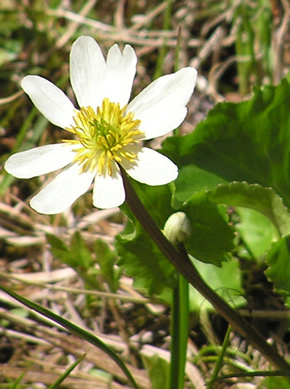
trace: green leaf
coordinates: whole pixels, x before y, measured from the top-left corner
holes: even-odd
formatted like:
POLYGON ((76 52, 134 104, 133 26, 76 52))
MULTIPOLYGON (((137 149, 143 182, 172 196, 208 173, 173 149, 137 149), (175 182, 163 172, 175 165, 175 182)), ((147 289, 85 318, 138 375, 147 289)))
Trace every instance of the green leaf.
POLYGON ((229 253, 233 248, 233 244, 234 234, 232 229, 228 223, 228 216, 226 211, 226 207, 212 203, 206 199, 206 194, 202 193, 194 196, 192 198, 181 210, 186 213, 191 225, 191 238, 185 242, 185 247, 190 254, 201 261, 213 264, 217 266, 221 266, 222 261, 228 261, 231 257, 229 253))
MULTIPOLYGON (((176 283, 177 278, 175 269, 163 255, 155 244, 141 226, 125 203, 121 208, 130 220, 123 233, 116 236, 116 241, 115 246, 120 258, 118 264, 126 274, 134 278, 134 285, 142 288, 146 288, 149 294, 161 294, 167 287, 172 288, 176 283)), ((150 187, 136 182, 132 182, 137 194, 150 214, 154 219, 159 228, 163 229, 166 220, 174 211, 171 207, 171 191, 169 186, 150 187)))
MULTIPOLYGON (((141 227, 140 225, 125 207, 122 207, 135 224, 135 231, 132 233, 131 224, 127 235, 123 234, 116 237, 116 248, 120 257, 119 264, 126 273, 135 279, 134 284, 136 286, 146 288, 149 294, 160 294, 167 288, 172 288, 176 283, 176 271, 141 227)), ((221 266, 222 261, 225 261, 231 258, 229 253, 232 249, 234 236, 232 229, 228 224, 228 218, 225 206, 217 205, 208 201, 205 194, 198 193, 181 209, 188 217, 190 221, 191 233, 191 238, 184 243, 189 253, 199 260, 221 266)), ((150 190, 146 186, 140 195, 143 199, 144 204, 153 217, 158 220, 158 225, 162 229, 166 220, 174 210, 170 207, 171 193, 166 186, 157 190, 159 196, 153 197, 150 190)))
POLYGON ((290 233, 290 214, 288 210, 284 205, 282 199, 270 188, 265 188, 257 184, 249 184, 245 182, 232 182, 234 183, 219 185, 215 190, 208 192, 208 199, 213 202, 226 204, 232 206, 237 206, 251 208, 260 212, 271 220, 272 222, 277 228, 281 234, 286 234, 290 233))
MULTIPOLYGON (((165 223, 168 218, 174 211, 171 205, 172 196, 171 185, 163 185, 154 187, 145 185, 131 180, 131 183, 135 190, 138 196, 147 210, 158 226, 162 229, 165 223)), ((131 220, 134 221, 136 220, 135 216, 130 213, 129 215, 125 210, 131 220)), ((122 212, 124 209, 122 206, 122 212)))
POLYGON ((277 230, 271 222, 270 220, 260 213, 251 209, 245 208, 237 208, 236 211, 240 217, 240 222, 235 226, 237 230, 240 234, 242 238, 243 242, 251 256, 257 260, 261 259, 265 253, 270 249, 274 241, 276 241, 279 237, 277 230))
POLYGON ((92 258, 91 254, 81 236, 79 232, 75 232, 71 239, 70 246, 69 248, 61 239, 54 235, 48 234, 46 236, 48 242, 51 246, 51 248, 53 255, 65 263, 73 268, 77 268, 81 266, 82 268, 86 269, 90 268, 93 264, 92 258))
POLYGON ((84 359, 86 355, 87 354, 84 354, 76 360, 73 364, 66 369, 64 373, 62 373, 58 379, 51 385, 47 388, 50 389, 58 389, 59 387, 62 383, 69 375, 77 365, 81 363, 84 359))
POLYGON ((214 189, 216 186, 222 182, 226 183, 226 180, 221 180, 221 178, 212 173, 199 168, 194 165, 189 165, 180 169, 178 177, 175 182, 175 190, 174 195, 177 200, 181 202, 187 201, 196 193, 206 190, 214 189))
POLYGON ((19 388, 19 384, 20 384, 22 380, 25 375, 25 372, 21 373, 19 377, 7 388, 10 389, 17 389, 19 388))
POLYGON ((290 268, 290 235, 289 235, 282 238, 274 244, 268 254, 267 259, 269 267, 265 272, 267 276, 274 284, 276 290, 283 295, 288 296, 290 295, 290 284, 289 280, 290 268))
POLYGON ((125 235, 118 235, 116 238, 116 242, 115 246, 121 259, 120 259, 118 264, 125 270, 126 274, 134 278, 134 286, 141 288, 146 288, 149 294, 160 294, 165 287, 173 287, 176 281, 176 276, 175 269, 163 255, 146 233, 139 226, 137 234, 133 240, 127 240, 125 235))
POLYGON ((117 260, 117 256, 115 252, 108 246, 106 242, 105 242, 100 239, 96 240, 94 248, 95 248, 96 260, 99 264, 101 273, 105 280, 108 284, 112 292, 116 292, 118 288, 119 284, 119 280, 121 273, 120 271, 115 269, 114 266, 117 260))
POLYGON ((158 389, 162 388, 167 389, 169 386, 169 363, 166 359, 162 358, 156 354, 151 356, 143 354, 142 359, 146 369, 148 372, 152 389, 158 389))
POLYGON ((258 387, 258 388, 265 389, 263 388, 272 389, 289 389, 290 385, 290 378, 288 377, 266 377, 268 378, 264 379, 258 387))
POLYGON ((51 251, 53 255, 61 261, 74 269, 85 282, 85 287, 93 289, 100 289, 100 285, 98 281, 97 276, 98 271, 95 267, 95 263, 93 258, 80 233, 78 231, 74 233, 68 246, 60 239, 56 236, 49 234, 46 235, 47 240, 51 247, 51 251))
MULTIPOLYGON (((207 284, 211 286, 212 289, 224 299, 226 300, 228 304, 236 308, 242 305, 245 301, 243 297, 242 297, 244 293, 241 284, 241 273, 238 261, 233 258, 231 261, 223 263, 221 269, 211 264, 203 263, 199 261, 194 261, 194 264, 200 274, 207 284)), ((201 308, 204 309, 213 309, 212 305, 194 288, 190 286, 190 312, 199 312, 201 308)))
MULTIPOLYGON (((227 181, 245 181, 251 184, 259 184, 266 187, 272 187, 277 194, 282 198, 286 206, 290 208, 290 123, 289 106, 290 84, 286 77, 278 86, 265 86, 260 89, 256 89, 253 96, 250 100, 237 104, 225 102, 216 105, 209 113, 206 119, 197 126, 193 132, 182 137, 167 138, 163 145, 163 152, 178 164, 180 168, 190 165, 195 165, 199 168, 214 174, 220 178, 220 183, 227 181)), ((193 185, 193 193, 197 175, 193 174, 191 181, 193 185)))

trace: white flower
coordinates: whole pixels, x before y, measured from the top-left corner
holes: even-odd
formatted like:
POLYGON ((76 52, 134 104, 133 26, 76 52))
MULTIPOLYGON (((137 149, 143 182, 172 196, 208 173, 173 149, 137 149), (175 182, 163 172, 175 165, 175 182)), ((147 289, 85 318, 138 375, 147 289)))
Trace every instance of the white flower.
POLYGON ((153 186, 166 184, 176 179, 179 170, 168 158, 153 150, 142 146, 142 141, 164 135, 180 125, 187 113, 186 105, 193 91, 196 80, 196 70, 188 67, 173 74, 163 76, 152 83, 128 104, 136 69, 137 58, 134 49, 127 44, 122 53, 117 45, 110 48, 106 61, 97 42, 92 37, 80 37, 72 46, 70 57, 70 81, 80 108, 76 109, 64 93, 48 80, 38 76, 26 76, 22 82, 22 87, 42 114, 52 123, 72 133, 74 140, 66 140, 59 144, 46 145, 12 155, 5 164, 5 169, 17 178, 30 178, 65 168, 31 200, 31 207, 40 213, 53 214, 63 212, 71 206, 75 200, 89 189, 93 181, 93 205, 99 208, 109 208, 121 205, 125 199, 125 193, 119 165, 135 180, 153 186))

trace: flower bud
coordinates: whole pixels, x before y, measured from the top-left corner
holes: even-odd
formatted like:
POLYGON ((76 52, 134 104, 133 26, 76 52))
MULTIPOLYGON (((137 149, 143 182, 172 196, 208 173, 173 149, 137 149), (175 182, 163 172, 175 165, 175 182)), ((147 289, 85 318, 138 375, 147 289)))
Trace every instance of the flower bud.
POLYGON ((171 243, 175 245, 178 243, 180 243, 184 242, 190 237, 191 233, 190 221, 189 220, 185 213, 181 212, 177 212, 173 214, 167 219, 167 220, 164 227, 164 234, 171 243))

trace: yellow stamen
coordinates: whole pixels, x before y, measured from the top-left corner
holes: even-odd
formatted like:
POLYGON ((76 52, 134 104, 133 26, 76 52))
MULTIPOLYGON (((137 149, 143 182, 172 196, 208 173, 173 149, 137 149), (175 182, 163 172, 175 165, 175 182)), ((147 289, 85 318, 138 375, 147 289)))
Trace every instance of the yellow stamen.
POLYGON ((75 150, 76 154, 74 161, 80 164, 82 172, 88 171, 92 172, 96 170, 99 175, 104 174, 113 175, 114 167, 114 163, 121 163, 126 161, 133 164, 136 160, 141 147, 140 142, 144 138, 144 134, 138 128, 140 124, 140 120, 134 120, 133 112, 125 113, 127 106, 125 106, 121 109, 119 103, 112 103, 106 97, 96 111, 90 106, 81 108, 74 116, 74 125, 65 129, 75 135, 76 140, 64 140, 66 143, 78 145, 75 150))

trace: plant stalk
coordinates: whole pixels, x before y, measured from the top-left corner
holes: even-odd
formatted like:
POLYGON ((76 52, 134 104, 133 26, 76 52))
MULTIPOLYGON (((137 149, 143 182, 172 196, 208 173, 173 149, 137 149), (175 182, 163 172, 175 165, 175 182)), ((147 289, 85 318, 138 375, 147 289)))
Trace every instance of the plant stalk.
POLYGON ((189 285, 187 280, 179 273, 178 285, 173 290, 173 296, 171 308, 171 350, 170 373, 170 384, 169 389, 184 389, 184 383, 186 360, 187 345, 189 328, 189 285))

